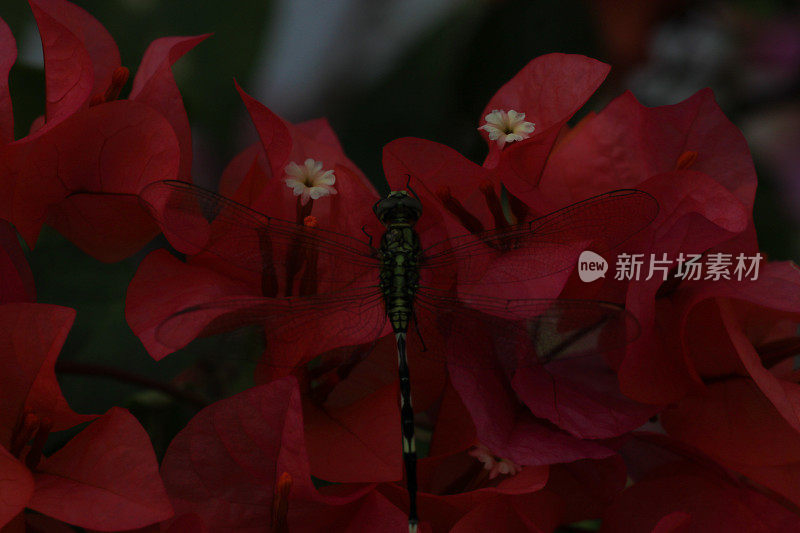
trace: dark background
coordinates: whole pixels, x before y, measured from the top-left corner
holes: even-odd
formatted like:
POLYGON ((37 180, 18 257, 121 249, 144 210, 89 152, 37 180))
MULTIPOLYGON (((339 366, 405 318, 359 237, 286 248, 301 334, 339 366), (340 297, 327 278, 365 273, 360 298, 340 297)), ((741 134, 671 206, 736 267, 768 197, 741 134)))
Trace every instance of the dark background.
MULTIPOLYGON (((291 122, 327 115, 351 159, 382 189, 381 147, 396 137, 418 136, 444 143, 480 162, 486 148, 476 130, 482 109, 493 93, 533 57, 550 52, 582 53, 613 65, 609 79, 576 118, 590 109, 597 110, 628 88, 646 105, 674 104, 706 86, 712 87, 723 110, 746 133, 760 178, 754 218, 763 250, 773 259, 800 258, 800 89, 800 13, 795 2, 743 0, 727 2, 625 1, 603 0, 524 1, 452 0, 377 1, 373 0, 199 2, 187 0, 75 0, 107 28, 120 47, 123 64, 134 72, 148 44, 157 37, 214 33, 173 68, 193 127, 195 182, 212 187, 227 162, 256 137, 232 82, 236 78, 245 89, 291 122)), ((158 454, 197 409, 197 403, 176 396, 181 383, 202 375, 206 385, 189 392, 206 400, 246 386, 248 373, 225 354, 258 352, 257 335, 244 333, 194 343, 189 349, 156 364, 147 355, 124 321, 124 291, 144 253, 162 244, 158 241, 131 259, 110 266, 91 259, 53 231, 46 229, 29 257, 36 279, 39 301, 77 308, 79 316, 63 350, 60 380, 71 405, 79 412, 102 412, 113 405, 129 406, 151 432, 158 454), (166 391, 156 392, 147 382, 169 383, 166 391), (200 362, 184 371, 188 359, 200 362)), ((10 74, 18 138, 44 110, 44 78, 37 32, 26 1, 2 0, 0 14, 13 30, 21 56, 10 74)))

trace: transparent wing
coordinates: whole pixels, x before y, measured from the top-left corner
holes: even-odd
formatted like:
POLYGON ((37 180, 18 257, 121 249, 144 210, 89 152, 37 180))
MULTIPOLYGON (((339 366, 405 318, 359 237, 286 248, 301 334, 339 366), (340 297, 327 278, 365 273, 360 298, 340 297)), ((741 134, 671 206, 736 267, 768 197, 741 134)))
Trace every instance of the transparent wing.
POLYGON ((159 223, 166 237, 177 250, 190 256, 219 258, 229 265, 261 276, 266 295, 278 295, 321 292, 320 282, 324 284, 324 290, 335 290, 365 280, 372 282, 376 279, 378 262, 376 250, 368 244, 351 237, 322 229, 308 227, 266 216, 236 202, 199 187, 179 181, 162 181, 147 186, 140 194, 141 199, 159 223))
POLYGON ((422 291, 418 299, 416 319, 420 330, 409 330, 409 338, 421 337, 419 352, 409 351, 410 361, 415 357, 445 359, 451 380, 473 415, 480 418, 506 404, 499 412, 514 412, 514 406, 524 404, 535 417, 546 419, 574 435, 586 438, 607 438, 639 426, 652 414, 652 409, 627 399, 620 391, 615 369, 621 360, 625 346, 639 335, 639 326, 635 318, 621 307, 607 302, 583 300, 494 300, 483 298, 481 302, 472 302, 466 297, 461 305, 446 297, 422 291), (480 304, 482 311, 466 306, 480 304))
MULTIPOLYGON (((490 268, 498 269, 497 260, 502 258, 507 273, 506 282, 510 279, 521 281, 539 278, 562 271, 574 265, 580 252, 586 249, 601 253, 622 243, 643 229, 655 219, 659 209, 656 199, 644 191, 630 189, 609 192, 572 205, 531 221, 504 228, 498 228, 475 234, 469 234, 445 240, 424 249, 420 269, 436 270, 457 269, 458 284, 493 283, 484 277, 490 268)), ((437 282, 431 282, 431 286, 437 288, 437 282)))
POLYGON ((444 353, 426 355, 430 357, 445 357, 449 364, 473 366, 495 366, 499 361, 509 372, 522 367, 547 365, 557 360, 602 354, 610 356, 639 336, 639 322, 620 305, 594 300, 549 299, 508 299, 461 295, 457 300, 443 292, 420 287, 416 301, 416 316, 423 344, 429 339, 444 339, 446 344, 436 346, 444 353), (459 350, 453 347, 473 348, 459 350))
POLYGON ((156 330, 156 337, 160 343, 174 349, 181 348, 196 338, 226 332, 248 325, 264 325, 267 341, 268 364, 289 368, 308 361, 324 351, 339 347, 371 342, 378 338, 385 332, 387 319, 383 307, 380 292, 377 287, 317 296, 280 298, 250 297, 228 298, 185 308, 166 319, 156 330))

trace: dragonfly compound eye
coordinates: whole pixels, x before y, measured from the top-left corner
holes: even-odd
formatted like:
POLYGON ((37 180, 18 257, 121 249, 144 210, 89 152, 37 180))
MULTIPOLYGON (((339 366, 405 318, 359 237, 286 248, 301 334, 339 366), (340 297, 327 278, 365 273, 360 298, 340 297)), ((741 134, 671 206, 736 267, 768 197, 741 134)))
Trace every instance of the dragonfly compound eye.
POLYGON ((409 195, 406 191, 392 191, 386 198, 378 202, 373 208, 376 215, 383 224, 401 221, 415 223, 421 215, 422 211, 422 206, 418 199, 409 195))

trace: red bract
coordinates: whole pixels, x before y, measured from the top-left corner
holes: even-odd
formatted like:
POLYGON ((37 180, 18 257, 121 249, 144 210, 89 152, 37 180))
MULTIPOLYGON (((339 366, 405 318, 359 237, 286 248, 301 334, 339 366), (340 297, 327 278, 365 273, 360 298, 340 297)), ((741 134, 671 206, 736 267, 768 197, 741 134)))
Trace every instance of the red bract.
POLYGON ((294 378, 285 378, 266 385, 262 385, 210 406, 197 415, 170 445, 162 465, 162 474, 178 516, 193 513, 211 530, 266 531, 400 530, 406 523, 406 516, 370 486, 358 486, 343 492, 343 486, 332 486, 320 492, 312 486, 304 444, 300 396, 294 378))
POLYGON ((800 531, 800 520, 792 513, 775 502, 743 485, 705 471, 691 464, 676 462, 654 471, 647 477, 626 490, 609 509, 604 517, 601 532, 698 531, 717 532, 790 531, 800 531))
MULTIPOLYGON (((397 402, 398 395, 396 342, 392 336, 384 336, 373 348, 371 344, 354 349, 345 348, 324 355, 308 368, 297 369, 295 373, 301 383, 306 441, 312 476, 332 482, 379 482, 396 481, 402 477, 401 444, 398 434, 400 420, 397 402), (353 356, 357 362, 348 362, 353 356)), ((437 409, 446 376, 444 365, 440 362, 418 357, 410 362, 413 384, 414 411, 421 413, 437 409)), ((456 439, 463 438, 463 431, 455 430, 450 438, 456 439)))
POLYGON ((13 62, 15 53, 13 40, 4 24, 0 30, 0 76, 3 80, 0 92, 1 153, 0 178, 0 213, 14 224, 30 245, 34 244, 43 223, 49 223, 88 253, 104 261, 116 261, 134 253, 157 233, 157 227, 139 204, 136 195, 147 183, 168 177, 188 178, 190 173, 191 143, 186 115, 169 66, 205 37, 172 38, 155 41, 145 54, 129 100, 116 101, 128 77, 128 70, 121 66, 116 45, 102 25, 81 9, 63 0, 30 0, 43 41, 47 101, 45 117, 35 122, 30 135, 13 143, 11 110, 7 103, 6 63, 13 62))
MULTIPOLYGON (((475 440, 475 431, 469 414, 452 387, 447 387, 440 402, 430 415, 424 414, 426 421, 429 417, 433 424, 428 457, 419 460, 418 467, 419 492, 417 497, 422 530, 449 531, 459 522, 463 527, 483 514, 479 509, 491 509, 495 507, 527 507, 531 518, 535 517, 537 522, 550 522, 556 512, 553 508, 546 512, 535 504, 540 500, 534 496, 544 485, 548 477, 548 466, 520 466, 496 455, 488 448, 475 440)), ((404 485, 397 483, 383 483, 378 489, 403 510, 408 507, 408 496, 404 485)), ((514 511, 508 518, 510 524, 515 522, 514 511)), ((415 408, 417 412, 424 412, 425 407, 415 408)), ((498 521, 497 530, 504 530, 498 521)))
POLYGON ((21 248, 16 232, 6 221, 0 220, 0 303, 23 302, 34 302, 36 294, 33 275, 21 248))
POLYGON ((620 494, 605 513, 601 532, 695 531, 721 532, 782 531, 800 531, 800 519, 784 506, 732 476, 692 450, 678 446, 662 436, 643 435, 628 444, 623 452, 629 460, 636 482, 620 494))
MULTIPOLYGON (((558 465, 520 466, 476 439, 476 432, 470 414, 453 388, 448 386, 432 419, 434 423, 428 456, 419 461, 420 492, 418 498, 422 527, 430 526, 433 531, 477 531, 484 521, 493 520, 492 531, 551 531, 558 525, 599 517, 605 507, 624 486, 626 477, 623 462, 616 456, 601 460, 581 460, 558 465)), ((403 509, 407 504, 407 496, 401 484, 381 484, 378 489, 403 509)), ((539 446, 547 446, 546 442, 539 440, 539 446)))
MULTIPOLYGON (((379 197, 374 187, 354 163, 348 159, 326 119, 317 119, 298 124, 288 123, 236 86, 259 136, 260 142, 244 150, 224 172, 220 185, 220 194, 227 196, 251 208, 277 218, 302 223, 302 218, 298 220, 300 200, 286 184, 287 165, 293 163, 301 165, 309 158, 322 163, 323 170, 334 170, 336 194, 322 198, 306 209, 319 221, 319 227, 350 235, 363 235, 362 230, 373 235, 379 234, 381 226, 369 209, 379 197)), ((303 217, 308 215, 302 210, 303 217)))
POLYGON ((62 396, 55 377, 54 364, 74 317, 72 309, 40 304, 0 304, 0 374, 3 378, 3 394, 0 400, 0 460, 4 464, 0 495, 0 524, 6 524, 26 507, 43 514, 83 527, 101 529, 129 529, 160 521, 172 514, 158 474, 155 456, 146 432, 127 411, 115 408, 101 417, 75 414, 62 396), (66 429, 92 419, 97 419, 52 456, 45 458, 41 453, 49 432, 66 429))
POLYGON ((561 54, 548 54, 534 59, 499 90, 486 105, 480 121, 482 133, 489 146, 489 153, 483 165, 488 168, 496 168, 504 177, 504 182, 514 194, 521 195, 525 189, 535 187, 552 147, 565 124, 583 105, 601 84, 610 70, 610 66, 584 56, 561 54), (490 138, 487 128, 487 116, 496 110, 510 114, 514 111, 525 114, 524 121, 535 123, 535 130, 523 138, 501 147, 499 142, 490 138))
POLYGON ((489 154, 483 166, 478 166, 446 146, 422 139, 406 138, 394 141, 384 148, 384 172, 392 189, 403 189, 411 176, 423 189, 417 193, 428 193, 425 199, 430 206, 425 216, 432 220, 442 219, 454 235, 505 225, 501 221, 507 217, 502 213, 499 199, 501 181, 520 201, 510 204, 514 215, 521 221, 530 215, 529 210, 543 214, 532 193, 559 132, 567 121, 588 99, 605 77, 609 69, 607 65, 583 56, 559 54, 549 54, 533 60, 497 92, 487 105, 480 122, 486 126, 485 115, 495 110, 506 112, 514 111, 526 114, 525 120, 535 122, 536 129, 522 138, 506 142, 502 148, 483 131, 489 145, 489 154), (442 216, 431 214, 434 205, 442 216))
MULTIPOLYGON (((535 210, 541 206, 532 204, 536 198, 531 196, 553 145, 561 129, 598 87, 608 72, 609 66, 584 56, 560 54, 549 54, 533 60, 499 90, 488 103, 481 117, 481 131, 486 125, 486 115, 494 111, 525 113, 525 120, 536 124, 535 130, 521 135, 519 139, 506 141, 502 146, 484 130, 481 134, 485 137, 489 146, 489 153, 482 167, 473 164, 455 151, 443 145, 421 139, 400 139, 389 144, 384 151, 384 169, 392 189, 402 189, 408 179, 408 174, 417 179, 432 193, 433 204, 438 206, 447 222, 458 216, 449 195, 478 223, 486 229, 497 226, 498 217, 504 218, 499 209, 500 181, 512 193, 535 210)), ((459 233, 476 230, 461 216, 459 233)), ((523 206, 511 204, 514 215, 521 219, 526 214, 523 206)))
MULTIPOLYGON (((489 142, 490 152, 482 167, 469 161, 454 150, 443 145, 421 139, 405 138, 391 142, 384 148, 383 165, 392 189, 404 188, 408 182, 422 198, 427 212, 419 224, 421 236, 432 226, 446 231, 452 237, 467 233, 475 235, 497 228, 499 235, 510 226, 531 221, 567 205, 548 202, 537 188, 541 173, 557 138, 568 120, 585 102, 607 74, 609 66, 583 56, 551 54, 534 60, 498 91, 486 108, 481 127, 489 142), (517 128, 514 123, 536 122, 536 129, 517 128)), ((560 233, 556 237, 544 230, 542 238, 534 238, 535 257, 517 255, 512 248, 489 254, 482 250, 475 262, 483 259, 485 274, 481 280, 465 279, 463 265, 456 265, 460 294, 482 294, 515 298, 555 298, 561 292, 580 253, 587 248, 602 252, 626 240, 652 221, 658 209, 655 201, 642 195, 577 208, 549 231, 560 233), (547 270, 547 262, 558 263, 559 267, 547 270)), ((590 194, 575 199, 586 200, 590 194)))
MULTIPOLYGON (((238 208, 224 200, 204 198, 202 191, 154 185, 142 195, 162 224, 165 235, 179 251, 189 256, 185 264, 163 252, 154 252, 143 261, 129 288, 126 309, 127 320, 153 357, 159 359, 200 335, 237 327, 258 311, 259 303, 284 307, 283 313, 275 313, 273 331, 283 324, 283 336, 269 337, 271 349, 290 350, 289 359, 320 353, 331 348, 375 340, 382 332, 382 311, 377 305, 369 309, 344 309, 338 314, 322 310, 313 316, 296 314, 290 296, 318 294, 351 285, 366 285, 375 271, 367 264, 356 264, 342 257, 335 244, 313 258, 315 271, 298 274, 300 266, 312 261, 301 239, 314 239, 311 233, 290 240, 279 231, 268 240, 255 227, 249 228, 226 215, 225 210, 238 208), (160 326, 176 312, 198 305, 208 305, 208 312, 160 326), (209 208, 212 201, 222 213, 209 225, 198 206, 209 208), (308 335, 308 330, 324 323, 329 335, 308 335), (361 321, 365 330, 347 325, 351 320, 361 321), (340 330, 340 339, 332 334, 340 330)), ((379 195, 346 157, 325 122, 315 121, 313 127, 289 125, 243 92, 241 94, 262 140, 259 153, 250 148, 233 162, 221 185, 228 195, 263 213, 300 224, 284 231, 297 231, 311 215, 318 228, 346 235, 363 235, 362 229, 377 236, 379 223, 369 209, 379 195), (337 194, 306 202, 295 196, 285 182, 292 165, 305 165, 309 161, 335 173, 337 194)))
MULTIPOLYGON (((521 366, 512 362, 518 356, 523 362, 531 359, 538 348, 527 336, 527 328, 515 322, 510 323, 485 315, 469 324, 470 331, 459 332, 448 339, 448 354, 460 354, 449 367, 450 376, 476 426, 478 439, 495 453, 523 465, 538 465, 569 462, 584 458, 605 458, 614 454, 613 450, 597 439, 615 437, 637 428, 654 413, 654 409, 628 400, 619 393, 614 374, 604 361, 602 344, 584 352, 565 352, 560 359, 537 364, 530 362, 521 366), (513 338, 508 335, 508 328, 518 328, 519 334, 513 338)), ((611 334, 624 337, 624 323, 611 334)))
MULTIPOLYGON (((755 254, 757 249, 752 228, 751 212, 756 180, 750 155, 741 133, 721 112, 710 91, 706 90, 677 105, 649 108, 642 106, 628 93, 618 98, 598 114, 588 116, 556 145, 544 171, 539 186, 542 195, 556 205, 564 205, 611 188, 634 187, 647 191, 659 201, 659 217, 633 241, 619 248, 619 252, 653 254, 660 259, 664 253, 673 261, 678 255, 720 251, 719 246, 729 240, 727 252, 755 254)), ((620 285, 608 280, 592 288, 594 294, 618 300, 625 294, 626 306, 638 319, 643 329, 641 337, 629 347, 626 357, 620 362, 619 375, 623 392, 634 399, 663 405, 679 398, 691 387, 692 378, 675 343, 674 324, 670 322, 672 297, 661 288, 662 278, 655 276, 650 280, 642 280, 620 285)), ((577 281, 572 288, 580 294, 590 288, 577 281)))
POLYGON ((717 104, 710 89, 705 89, 679 104, 650 108, 639 103, 631 93, 626 93, 614 100, 600 112, 585 118, 557 144, 543 173, 539 187, 547 196, 562 205, 609 189, 638 186, 650 177, 681 169, 691 169, 709 176, 728 190, 749 210, 752 206, 756 185, 756 175, 746 142, 740 131, 725 116, 717 104))
POLYGON ((724 465, 777 492, 795 503, 800 502, 798 470, 800 459, 797 454, 800 425, 797 415, 800 393, 791 359, 800 342, 795 332, 800 318, 800 274, 792 264, 766 264, 758 280, 747 283, 706 283, 690 291, 679 311, 682 338, 687 365, 704 385, 696 387, 674 407, 664 411, 663 425, 671 435, 700 449, 724 465))

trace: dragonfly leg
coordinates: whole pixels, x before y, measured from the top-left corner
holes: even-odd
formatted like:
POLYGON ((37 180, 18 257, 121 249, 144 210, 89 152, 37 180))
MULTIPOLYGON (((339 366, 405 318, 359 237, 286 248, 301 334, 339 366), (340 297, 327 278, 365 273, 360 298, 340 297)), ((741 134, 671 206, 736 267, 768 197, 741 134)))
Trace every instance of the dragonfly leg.
POLYGON ((368 244, 371 248, 372 247, 373 239, 372 235, 367 232, 365 228, 366 228, 366 225, 365 225, 361 227, 362 234, 363 233, 367 236, 369 240, 368 244))
POLYGON ((400 402, 403 456, 409 499, 409 533, 416 533, 419 521, 416 506, 417 480, 417 470, 416 466, 417 460, 414 430, 414 414, 411 399, 410 372, 408 365, 406 349, 406 334, 399 331, 396 335, 398 354, 400 389, 400 402))

